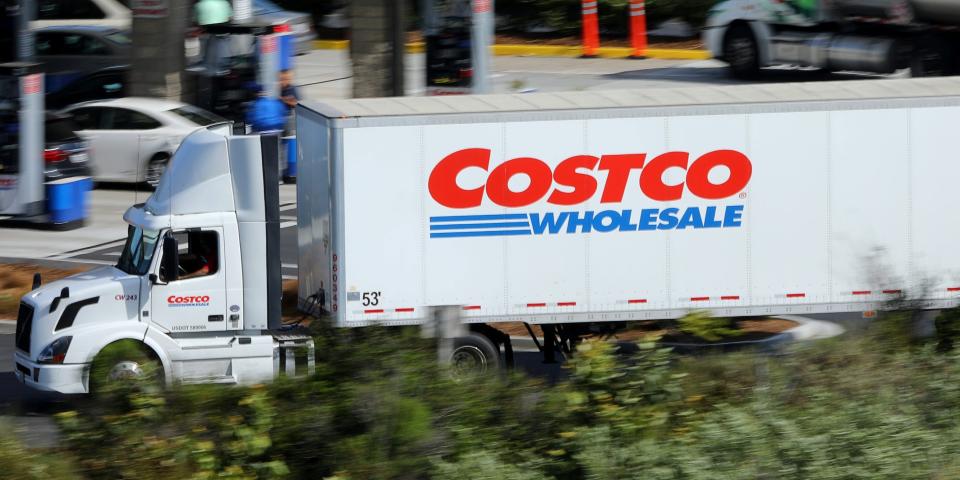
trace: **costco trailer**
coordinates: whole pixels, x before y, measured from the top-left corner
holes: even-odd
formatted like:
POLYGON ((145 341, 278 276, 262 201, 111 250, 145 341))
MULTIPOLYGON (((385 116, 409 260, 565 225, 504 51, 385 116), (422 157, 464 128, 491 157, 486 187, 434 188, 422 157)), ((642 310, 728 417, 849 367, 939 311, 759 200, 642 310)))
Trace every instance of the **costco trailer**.
MULTIPOLYGON (((859 312, 882 308, 892 300, 908 298, 925 310, 954 307, 960 294, 960 219, 946 212, 960 200, 960 165, 949 157, 959 149, 960 79, 947 78, 648 90, 302 102, 298 108, 301 178, 298 187, 299 304, 304 311, 328 315, 338 327, 431 323, 436 309, 457 310, 468 331, 455 340, 451 358, 486 366, 499 364, 510 353, 510 338, 491 326, 501 321, 541 325, 545 358, 559 347, 570 348, 581 335, 636 320, 676 318, 698 309, 725 316, 859 312)), ((131 207, 123 218, 131 225, 127 246, 116 267, 104 267, 37 288, 22 298, 15 357, 18 376, 32 387, 67 392, 88 391, 90 365, 118 341, 138 341, 146 355, 117 362, 117 375, 138 371, 141 361, 156 362, 169 382, 257 383, 291 369, 290 350, 309 341, 284 331, 280 322, 279 222, 275 149, 260 138, 201 130, 186 139, 148 202, 131 207)))
POLYGON ((516 322, 558 324, 677 318, 695 309, 722 316, 851 312, 875 309, 900 296, 922 297, 930 309, 953 305, 960 289, 960 252, 950 246, 960 233, 960 221, 942 212, 960 196, 953 183, 960 167, 948 157, 960 144, 954 128, 960 116, 960 79, 921 79, 654 90, 436 98, 400 98, 304 103, 299 110, 299 129, 312 133, 303 139, 302 176, 313 180, 298 189, 300 299, 319 298, 339 326, 420 324, 432 305, 459 305, 467 323, 516 322))

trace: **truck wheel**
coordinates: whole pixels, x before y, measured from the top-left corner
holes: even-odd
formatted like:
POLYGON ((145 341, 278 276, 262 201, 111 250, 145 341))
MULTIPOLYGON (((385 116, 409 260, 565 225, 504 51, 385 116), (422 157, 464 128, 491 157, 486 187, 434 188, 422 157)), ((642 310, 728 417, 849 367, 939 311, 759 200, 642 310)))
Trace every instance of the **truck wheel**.
POLYGON ((150 161, 147 166, 147 170, 145 176, 145 180, 147 184, 154 188, 157 186, 161 177, 166 170, 169 162, 169 156, 165 154, 157 153, 150 161))
POLYGON ((911 77, 929 77, 951 75, 953 69, 951 68, 952 58, 951 50, 946 42, 933 38, 928 38, 918 42, 911 59, 911 77))
POLYGON ((500 354, 494 343, 482 334, 472 332, 467 336, 454 339, 454 346, 450 358, 450 365, 454 378, 462 378, 486 374, 499 369, 500 363, 500 354))
POLYGON ((135 340, 122 340, 110 344, 98 353, 91 365, 89 377, 89 392, 94 393, 102 393, 116 386, 143 381, 146 385, 162 386, 163 374, 161 364, 147 348, 135 340))
POLYGON ((724 59, 728 62, 732 76, 739 79, 754 79, 759 76, 760 68, 759 50, 756 39, 750 26, 741 23, 731 26, 724 38, 723 47, 724 59))

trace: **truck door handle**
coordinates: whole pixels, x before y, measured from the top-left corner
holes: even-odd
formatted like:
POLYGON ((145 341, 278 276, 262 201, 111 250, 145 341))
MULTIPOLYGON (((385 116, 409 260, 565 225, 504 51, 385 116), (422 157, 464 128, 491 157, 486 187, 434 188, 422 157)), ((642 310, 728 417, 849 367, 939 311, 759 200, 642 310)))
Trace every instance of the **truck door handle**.
POLYGON ((220 322, 224 320, 224 316, 222 315, 211 315, 209 316, 208 317, 208 322, 220 322))

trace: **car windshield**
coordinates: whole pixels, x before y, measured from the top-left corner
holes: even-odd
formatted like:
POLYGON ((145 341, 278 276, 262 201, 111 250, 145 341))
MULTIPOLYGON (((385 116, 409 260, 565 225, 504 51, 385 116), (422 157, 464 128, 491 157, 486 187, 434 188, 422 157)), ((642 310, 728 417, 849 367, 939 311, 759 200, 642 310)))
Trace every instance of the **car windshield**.
POLYGON ((153 256, 159 235, 159 231, 143 230, 141 227, 129 226, 127 240, 116 267, 125 272, 132 275, 143 275, 147 273, 153 256))
POLYGON ((106 35, 104 37, 109 40, 115 43, 122 45, 131 45, 132 41, 127 33, 123 32, 114 32, 106 35))
POLYGON ((46 143, 60 143, 79 140, 75 132, 78 128, 70 117, 58 117, 52 118, 48 117, 45 126, 45 131, 46 143))
POLYGON ((195 107, 186 106, 170 110, 169 112, 179 116, 189 121, 201 126, 207 126, 218 123, 227 122, 227 120, 215 114, 195 107))

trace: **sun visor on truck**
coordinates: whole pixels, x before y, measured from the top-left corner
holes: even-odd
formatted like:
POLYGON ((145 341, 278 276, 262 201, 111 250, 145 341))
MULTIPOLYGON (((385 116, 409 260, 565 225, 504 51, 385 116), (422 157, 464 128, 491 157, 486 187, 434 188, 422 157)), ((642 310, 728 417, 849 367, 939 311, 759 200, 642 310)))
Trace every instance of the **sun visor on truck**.
POLYGON ((202 129, 194 132, 183 141, 170 163, 156 190, 147 201, 145 207, 147 211, 156 216, 222 212, 234 210, 234 191, 230 174, 230 165, 228 137, 202 129))

